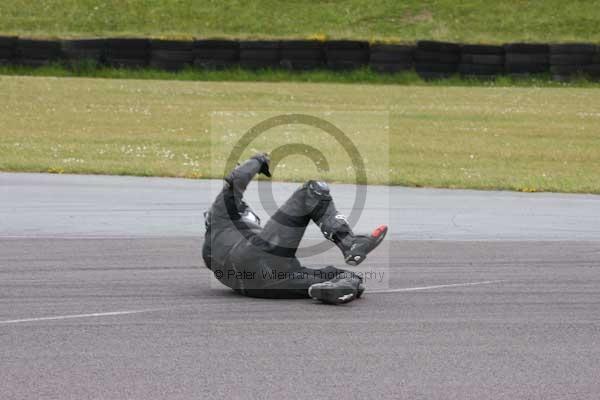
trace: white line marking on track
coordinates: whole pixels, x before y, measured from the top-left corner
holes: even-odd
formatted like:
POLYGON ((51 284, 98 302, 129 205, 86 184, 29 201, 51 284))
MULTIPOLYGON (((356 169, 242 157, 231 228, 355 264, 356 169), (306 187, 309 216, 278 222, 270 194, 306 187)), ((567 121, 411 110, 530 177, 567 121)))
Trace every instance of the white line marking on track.
POLYGON ((442 288, 463 287, 467 286, 484 285, 497 283, 504 282, 503 280, 495 280, 491 281, 470 282, 453 284, 449 284, 430 286, 417 287, 405 288, 389 289, 369 290, 364 291, 369 294, 382 293, 380 294, 389 293, 408 292, 417 291, 430 290, 442 288))
POLYGON ((125 315, 150 312, 166 310, 166 308, 159 308, 155 309, 135 310, 120 311, 99 313, 81 314, 71 315, 55 316, 34 318, 20 319, 0 321, 0 324, 12 324, 30 322, 57 320, 71 319, 82 318, 99 317, 112 316, 125 315))
MULTIPOLYGON (((31 322, 71 319, 127 315, 167 310, 170 308, 156 308, 154 309, 131 310, 97 313, 81 314, 43 317, 20 319, 8 320, 0 321, 0 325, 5 324, 13 324, 31 322)), ((493 280, 491 281, 467 282, 465 283, 449 284, 429 286, 405 288, 372 290, 366 290, 366 293, 373 294, 380 294, 406 292, 429 290, 444 288, 461 287, 492 284, 496 283, 505 282, 502 280, 493 280)))

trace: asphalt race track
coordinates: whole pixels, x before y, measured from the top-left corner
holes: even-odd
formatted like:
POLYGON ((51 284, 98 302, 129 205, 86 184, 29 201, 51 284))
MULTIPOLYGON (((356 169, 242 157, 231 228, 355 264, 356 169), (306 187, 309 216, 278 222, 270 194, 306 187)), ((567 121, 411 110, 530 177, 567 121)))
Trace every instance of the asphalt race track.
MULTIPOLYGON (((385 273, 385 281, 373 283, 363 299, 338 307, 322 305, 310 300, 266 300, 242 298, 212 281, 200 258, 204 212, 219 182, 150 178, 20 174, 0 174, 0 399, 132 399, 277 398, 516 399, 598 399, 600 385, 600 196, 537 194, 370 187, 356 230, 387 222, 391 227, 389 241, 366 261, 367 267, 385 273)), ((274 202, 265 201, 260 191, 268 187, 252 184, 247 198, 263 218, 293 190, 294 184, 273 185, 274 202)), ((355 193, 351 186, 333 185, 332 191, 340 209, 350 213, 355 193)), ((336 248, 305 258, 306 265, 342 264, 336 248)), ((321 241, 316 228, 307 233, 306 246, 321 241)))

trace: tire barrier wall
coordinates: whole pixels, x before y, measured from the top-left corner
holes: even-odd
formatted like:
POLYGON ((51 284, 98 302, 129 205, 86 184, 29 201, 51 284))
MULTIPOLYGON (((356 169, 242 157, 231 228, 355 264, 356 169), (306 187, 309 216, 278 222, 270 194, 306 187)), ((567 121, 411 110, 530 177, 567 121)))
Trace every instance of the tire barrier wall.
POLYGON ((15 58, 15 52, 17 37, 0 37, 0 65, 8 65, 12 64, 16 61, 15 58))
POLYGON ((105 57, 107 41, 103 39, 84 39, 82 40, 76 40, 62 41, 61 46, 62 58, 67 66, 75 66, 83 60, 86 60, 94 65, 99 65, 105 61, 105 57))
POLYGON ((240 44, 236 41, 226 40, 210 39, 208 40, 199 40, 194 42, 192 51, 194 60, 193 65, 196 67, 203 69, 223 69, 239 65, 240 44))
POLYGON ((554 79, 563 81, 581 75, 600 80, 600 46, 587 43, 550 44, 514 43, 502 45, 461 44, 436 41, 419 41, 414 45, 371 43, 365 41, 343 40, 320 41, 314 40, 252 40, 246 41, 215 39, 191 40, 159 40, 140 38, 115 38, 56 40, 42 40, 0 35, 0 65, 20 65, 36 67, 59 62, 74 68, 83 62, 120 68, 137 68, 150 67, 161 70, 176 71, 189 67, 203 69, 219 69, 238 67, 250 69, 277 68, 302 71, 315 69, 350 70, 366 66, 379 73, 395 73, 414 69, 423 79, 445 78, 456 74, 469 78, 490 79, 500 75, 523 77, 543 73, 551 74, 554 79))
POLYGON ((492 79, 496 76, 504 73, 505 63, 505 52, 503 46, 483 45, 464 45, 461 49, 461 54, 460 63, 458 67, 458 71, 462 76, 479 78, 480 79, 492 79))
POLYGON ((460 45, 452 43, 431 41, 418 41, 415 53, 415 68, 418 75, 425 79, 433 79, 450 77, 458 72, 458 66, 460 62, 461 54, 461 49, 460 45))
POLYGON ((406 45, 376 44, 370 45, 370 56, 369 65, 374 70, 381 73, 393 73, 410 70, 414 69, 414 57, 415 47, 406 45))
POLYGON ((328 41, 324 43, 325 57, 327 68, 333 70, 349 70, 362 67, 368 64, 369 60, 370 47, 368 42, 361 41, 339 40, 334 41, 328 41))
POLYGON ((516 77, 547 72, 549 71, 549 46, 544 44, 533 44, 516 43, 505 45, 505 72, 516 77))
POLYGON ((193 42, 189 41, 163 40, 151 40, 149 44, 149 66, 156 69, 160 69, 170 71, 177 71, 191 66, 194 63, 193 42))
POLYGON ((324 68, 326 63, 326 57, 323 42, 312 40, 292 40, 288 41, 280 41, 280 66, 289 70, 308 70, 324 68))

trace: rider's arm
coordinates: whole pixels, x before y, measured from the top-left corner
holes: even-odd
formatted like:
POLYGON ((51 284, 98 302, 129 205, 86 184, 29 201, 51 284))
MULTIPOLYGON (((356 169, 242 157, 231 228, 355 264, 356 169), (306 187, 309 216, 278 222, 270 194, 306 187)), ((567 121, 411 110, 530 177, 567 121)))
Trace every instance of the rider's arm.
POLYGON ((232 190, 233 189, 237 197, 238 193, 241 196, 254 176, 261 170, 263 163, 255 158, 251 158, 234 169, 225 179, 225 180, 232 190))
POLYGON ((225 179, 226 183, 222 193, 225 207, 230 218, 235 219, 239 218, 238 214, 243 211, 245 204, 243 201, 243 194, 250 182, 257 173, 261 173, 269 177, 271 176, 269 169, 269 159, 266 154, 257 154, 234 169, 225 179))

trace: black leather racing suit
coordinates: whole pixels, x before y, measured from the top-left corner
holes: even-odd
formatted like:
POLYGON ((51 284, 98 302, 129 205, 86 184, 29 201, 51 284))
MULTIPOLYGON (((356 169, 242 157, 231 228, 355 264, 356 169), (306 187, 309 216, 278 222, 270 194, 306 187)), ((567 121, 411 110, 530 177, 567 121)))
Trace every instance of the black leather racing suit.
POLYGON ((203 258, 207 267, 212 270, 218 280, 225 285, 244 295, 255 297, 276 298, 298 298, 309 297, 307 289, 313 284, 328 281, 341 275, 354 276, 353 273, 330 266, 319 269, 311 269, 302 266, 295 254, 307 226, 311 220, 320 225, 324 232, 349 230, 347 223, 340 219, 326 183, 315 181, 308 181, 295 191, 291 197, 276 212, 262 229, 260 225, 260 221, 243 199, 243 194, 252 178, 261 170, 263 163, 258 159, 252 158, 240 165, 227 176, 223 188, 206 214, 206 233, 203 248, 203 258))

